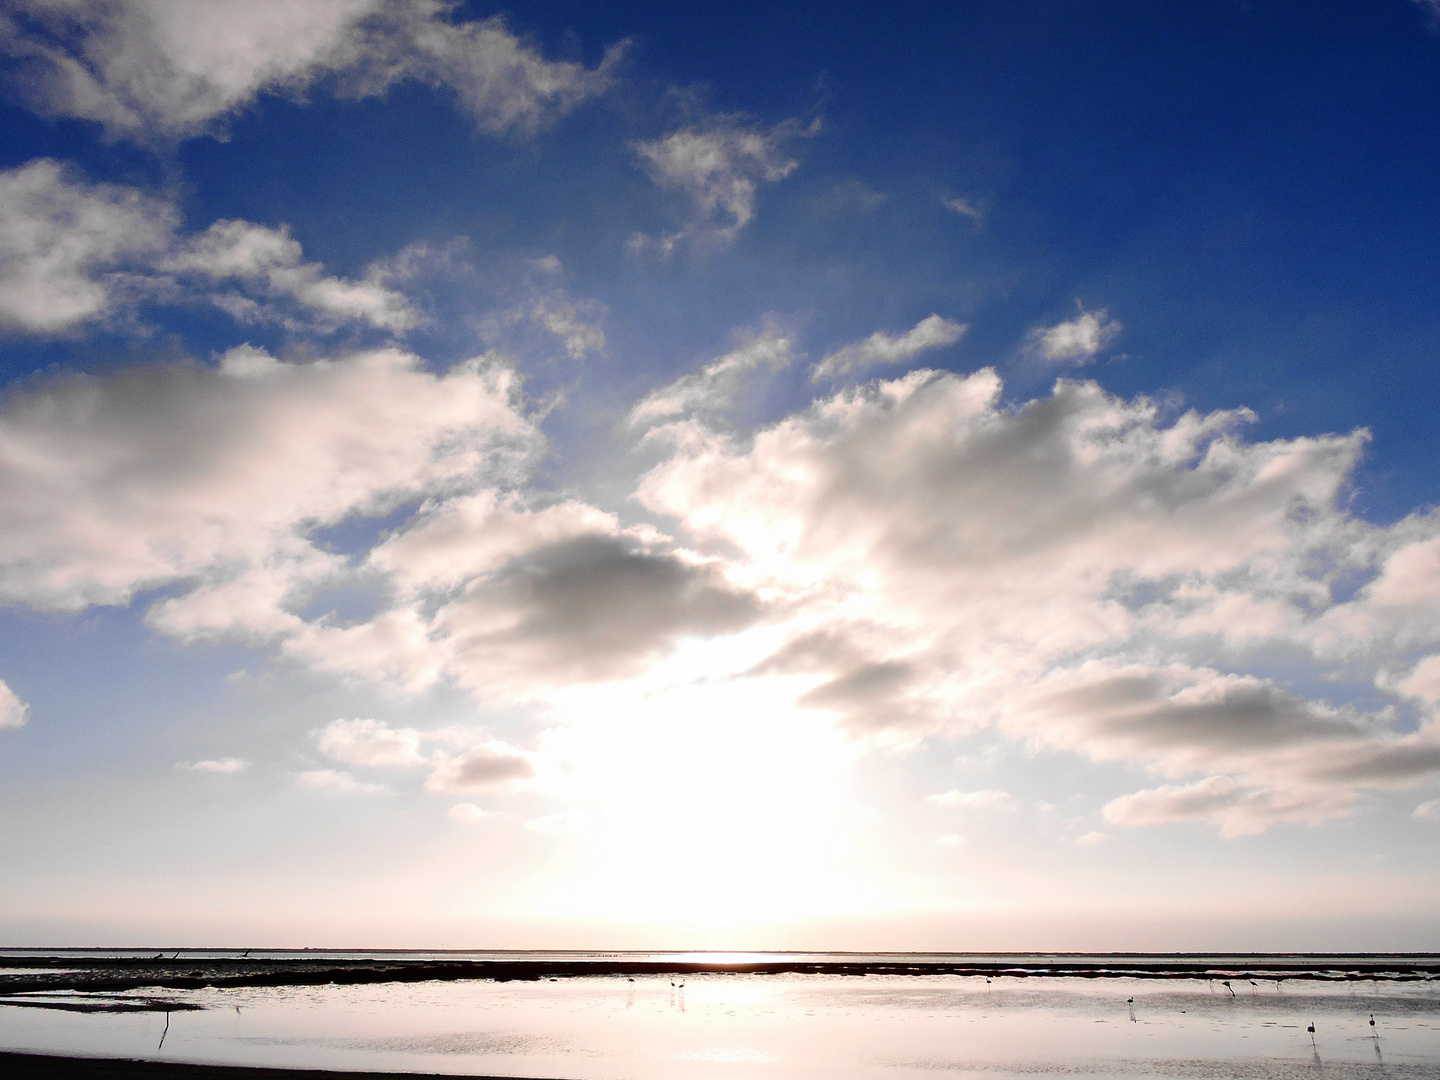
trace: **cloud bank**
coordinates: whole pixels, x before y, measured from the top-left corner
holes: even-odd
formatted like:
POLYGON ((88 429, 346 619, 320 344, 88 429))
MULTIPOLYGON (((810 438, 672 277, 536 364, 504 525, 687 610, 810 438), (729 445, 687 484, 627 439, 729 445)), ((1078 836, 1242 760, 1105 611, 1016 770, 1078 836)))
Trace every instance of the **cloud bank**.
MULTIPOLYGON (((146 616, 152 628, 185 643, 237 640, 297 664, 401 695, 448 683, 487 703, 546 702, 577 687, 648 682, 683 648, 764 632, 757 659, 708 677, 761 684, 782 707, 828 716, 857 743, 882 750, 986 729, 1031 748, 1123 765, 1152 780, 1106 805, 1104 818, 1122 827, 1198 821, 1232 836, 1357 812, 1371 791, 1418 786, 1439 777, 1440 521, 1426 512, 1380 527, 1351 516, 1343 494, 1367 433, 1247 442, 1245 409, 1165 418, 1152 400, 1115 398, 1094 383, 1064 380, 1035 401, 1005 405, 997 374, 924 371, 839 392, 751 433, 732 430, 726 410, 762 372, 790 362, 794 340, 772 325, 724 356, 642 399, 627 426, 653 456, 634 493, 655 523, 624 524, 615 513, 534 485, 544 440, 509 368, 482 358, 435 375, 397 349, 298 364, 238 348, 213 369, 182 365, 40 381, 10 396, 0 413, 0 597, 49 611, 128 603, 145 589, 170 588, 146 616), (392 530, 347 553, 321 542, 325 526, 387 515, 408 507, 392 530), (311 597, 336 584, 368 589, 372 608, 346 620, 310 609, 311 597), (1253 673, 1253 658, 1282 649, 1296 658, 1288 672, 1253 673)), ((347 768, 422 771, 426 790, 457 794, 508 790, 530 780, 532 753, 482 733, 392 728, 377 720, 340 720, 321 731, 317 749, 347 768)), ((954 791, 939 801, 998 809, 999 793, 954 791)), ((306 785, 358 791, 321 769, 306 785)))

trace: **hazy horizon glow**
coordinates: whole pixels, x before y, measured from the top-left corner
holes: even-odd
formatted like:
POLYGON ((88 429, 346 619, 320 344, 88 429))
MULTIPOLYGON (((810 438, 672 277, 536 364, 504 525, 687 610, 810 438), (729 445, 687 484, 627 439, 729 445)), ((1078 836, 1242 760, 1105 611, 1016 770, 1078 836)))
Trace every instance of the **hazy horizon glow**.
POLYGON ((900 950, 1315 950, 1440 948, 1433 903, 1440 885, 1440 431, 1434 424, 1436 186, 1429 119, 1440 100, 1440 40, 1429 4, 1255 4, 1251 10, 980 3, 940 14, 737 8, 729 19, 645 8, 395 0, 258 3, 5 0, 0 178, 0 770, 1 944, 900 950))

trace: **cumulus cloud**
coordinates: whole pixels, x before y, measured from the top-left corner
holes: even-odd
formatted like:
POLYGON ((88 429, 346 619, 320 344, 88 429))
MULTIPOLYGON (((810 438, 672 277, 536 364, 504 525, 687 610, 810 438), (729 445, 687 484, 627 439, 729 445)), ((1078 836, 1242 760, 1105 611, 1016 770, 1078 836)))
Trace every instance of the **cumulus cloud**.
POLYGON ((297 785, 310 790, 338 794, 375 795, 389 794, 390 790, 385 785, 358 781, 351 773, 330 769, 305 771, 296 776, 297 785))
MULTIPOLYGON (((907 746, 932 736, 990 730, 1028 747, 1145 769, 1156 781, 1111 803, 1105 816, 1118 826, 1197 821, 1231 835, 1354 813, 1369 790, 1414 787, 1440 776, 1440 725, 1431 678, 1440 647, 1440 518, 1425 512, 1382 527, 1351 517, 1343 493, 1367 433, 1247 442, 1245 410, 1168 417, 1151 400, 1115 398, 1093 383, 1063 380, 1040 399, 1007 405, 997 375, 924 371, 840 392, 752 433, 732 431, 723 413, 757 370, 789 361, 794 346, 769 331, 636 406, 658 460, 637 485, 639 504, 670 522, 675 536, 530 485, 542 441, 507 368, 476 360, 436 375, 394 349, 294 365, 245 348, 215 368, 157 367, 29 384, 0 407, 0 597, 53 611, 127 602, 141 589, 170 586, 148 622, 181 641, 242 640, 318 670, 407 692, 447 681, 486 701, 535 701, 574 685, 647 677, 688 643, 750 632, 767 646, 723 678, 770 681, 778 700, 827 716, 861 744, 907 746), (349 620, 303 614, 314 590, 334 581, 367 581, 377 597, 373 613, 349 620), (367 550, 339 554, 317 540, 323 526, 416 507, 367 550), (1295 672, 1247 673, 1259 651, 1297 657, 1295 672), (1398 704, 1375 707, 1376 689, 1398 704)), ((539 759, 484 733, 391 728, 378 720, 340 720, 321 730, 319 747, 341 766, 424 769, 433 792, 502 791, 528 784, 539 759)), ((956 791, 952 805, 975 808, 998 794, 956 791)))
POLYGON ((465 793, 501 791, 510 789, 534 776, 535 769, 530 756, 511 745, 500 741, 490 741, 473 747, 461 754, 440 756, 425 785, 427 791, 459 794, 465 793))
POLYGON ((303 601, 306 589, 344 569, 345 559, 314 542, 312 530, 357 515, 382 514, 405 502, 506 478, 540 444, 533 426, 519 410, 514 376, 507 369, 478 362, 462 363, 441 376, 428 373, 412 355, 385 349, 331 361, 284 363, 251 348, 229 352, 216 369, 187 365, 135 367, 105 377, 63 376, 11 395, 0 412, 0 598, 46 610, 77 610, 93 604, 125 604, 141 589, 182 582, 183 589, 151 610, 151 624, 187 642, 228 635, 262 641, 301 627, 289 604, 303 601))
MULTIPOLYGON (((1364 789, 1413 785, 1440 772, 1440 739, 1427 720, 1408 732, 1400 713, 1314 699, 1242 669, 1249 651, 1285 643, 1319 666, 1344 665, 1345 677, 1396 670, 1395 656, 1436 647, 1430 549, 1440 525, 1425 513, 1383 529, 1349 517, 1340 496, 1367 433, 1248 443, 1239 436, 1248 412, 1190 413, 1162 425, 1154 402, 1112 398, 1093 383, 1060 381, 1051 395, 1016 407, 1001 406, 996 375, 917 372, 896 381, 845 391, 744 439, 694 420, 638 487, 641 501, 705 542, 724 544, 757 585, 791 599, 788 641, 746 677, 788 677, 800 706, 826 710, 861 738, 908 745, 932 732, 993 729, 1032 746, 1140 766, 1177 783, 1216 779, 1206 802, 1140 794, 1110 811, 1117 822, 1204 820, 1233 835, 1285 821, 1311 822, 1354 811, 1364 789), (1346 601, 1334 598, 1340 582, 1367 569, 1375 578, 1346 601)), ((1423 665, 1405 685, 1419 697, 1427 692, 1423 665)))
POLYGON ((0 731, 21 727, 27 722, 29 705, 18 696, 4 681, 0 679, 0 731))
POLYGON ((966 325, 947 320, 938 315, 931 315, 922 320, 908 332, 897 337, 879 331, 861 341, 846 346, 826 356, 812 369, 811 380, 816 382, 829 378, 838 378, 858 369, 881 365, 892 365, 907 362, 924 351, 956 343, 966 331, 966 325))
POLYGON ((1008 792, 992 789, 969 791, 954 789, 943 793, 928 796, 926 801, 939 806, 973 809, 1010 811, 1016 809, 1015 798, 1008 792))
POLYGON ((120 297, 153 291, 148 268, 171 246, 178 213, 167 201, 146 197, 134 189, 108 184, 88 184, 70 177, 59 163, 44 158, 18 168, 0 171, 0 326, 38 332, 53 332, 106 313, 120 297))
POLYGON ((1105 308, 1092 312, 1083 310, 1073 319, 1049 327, 1033 330, 1027 339, 1027 352, 1047 362, 1067 362, 1079 365, 1089 363, 1095 355, 1120 333, 1122 325, 1118 320, 1110 319, 1105 308))
POLYGON ((794 358, 794 347, 791 334, 773 322, 760 332, 749 337, 736 349, 707 364, 697 373, 687 375, 649 394, 633 407, 627 417, 627 423, 634 428, 686 416, 719 414, 732 406, 755 372, 767 367, 773 372, 787 367, 794 358))
POLYGON ((375 769, 405 769, 420 766, 430 770, 424 785, 426 791, 449 793, 498 792, 513 790, 536 774, 532 755, 520 748, 476 730, 454 727, 425 731, 412 728, 394 728, 379 720, 337 720, 313 732, 317 748, 325 755, 341 763, 375 769))
POLYGON ((278 322, 324 331, 350 321, 395 331, 411 328, 419 319, 406 299, 383 284, 378 267, 360 282, 327 276, 320 264, 303 262, 302 246, 283 228, 274 229, 242 221, 218 221, 197 236, 181 237, 175 231, 179 216, 171 203, 119 185, 88 183, 52 160, 42 159, 0 173, 0 327, 39 333, 57 333, 87 320, 103 319, 143 302, 173 303, 207 299, 243 322, 278 322))
POLYGON ((550 61, 510 31, 501 17, 457 21, 452 0, 253 0, 239 5, 222 0, 7 0, 0 9, 0 39, 14 64, 10 83, 41 114, 96 121, 114 138, 174 140, 223 129, 224 122, 267 91, 296 96, 329 76, 332 90, 348 98, 381 95, 397 82, 414 81, 450 89, 481 131, 533 131, 607 88, 624 45, 613 47, 596 70, 569 61, 550 61))
POLYGON ((420 754, 421 732, 412 728, 394 729, 375 719, 339 719, 316 731, 316 745, 321 752, 342 763, 372 767, 402 767, 425 764, 426 758, 420 754))
POLYGON ((228 757, 219 759, 202 760, 178 763, 176 767, 191 771, 219 774, 233 774, 245 771, 250 768, 252 763, 245 759, 234 757, 228 757))
POLYGON ((748 126, 738 117, 722 115, 703 125, 673 132, 657 140, 635 143, 635 149, 657 186, 681 193, 690 204, 690 220, 680 231, 663 237, 635 236, 629 244, 633 253, 653 249, 667 256, 683 243, 725 247, 755 218, 758 183, 775 183, 789 176, 799 163, 784 153, 783 145, 798 135, 818 132, 818 122, 803 130, 793 119, 767 129, 748 126))
POLYGON ((1217 825, 1222 836, 1229 837, 1258 834, 1279 821, 1314 824, 1343 814, 1354 807, 1357 797, 1354 793, 1319 787, 1310 791, 1284 791, 1244 786, 1225 776, 1213 776, 1188 785, 1168 785, 1123 796, 1108 803, 1103 811, 1106 820, 1116 824, 1133 825, 1154 825, 1176 823, 1205 823, 1217 825))
POLYGON ((656 550, 621 532, 583 534, 527 551, 524 556, 472 581, 458 598, 442 607, 432 623, 449 650, 452 678, 479 691, 564 684, 602 681, 638 674, 687 636, 708 637, 743 628, 759 619, 762 606, 749 592, 728 582, 722 569, 679 552, 656 550))
MULTIPOLYGON (((205 284, 235 282, 249 286, 263 298, 291 299, 321 319, 321 327, 351 320, 397 331, 408 329, 418 323, 418 317, 404 297, 384 286, 378 266, 361 282, 328 277, 319 264, 302 262, 302 249, 285 228, 273 229, 243 221, 232 220, 213 223, 205 232, 177 244, 155 267, 182 280, 198 279, 205 284)), ((276 318, 274 311, 247 294, 231 291, 211 294, 211 300, 241 321, 260 321, 276 318)))

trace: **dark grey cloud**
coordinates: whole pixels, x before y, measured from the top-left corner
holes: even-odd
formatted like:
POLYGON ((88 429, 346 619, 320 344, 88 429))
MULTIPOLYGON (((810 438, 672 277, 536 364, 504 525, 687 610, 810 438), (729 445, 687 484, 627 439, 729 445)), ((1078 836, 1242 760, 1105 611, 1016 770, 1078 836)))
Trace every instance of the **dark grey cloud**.
POLYGON ((534 680, 599 681, 635 674, 686 635, 711 636, 737 631, 757 621, 764 607, 754 595, 730 585, 714 567, 687 561, 672 553, 646 551, 624 536, 592 534, 577 536, 524 553, 492 576, 477 582, 437 619, 456 651, 456 668, 495 673, 498 659, 534 680))

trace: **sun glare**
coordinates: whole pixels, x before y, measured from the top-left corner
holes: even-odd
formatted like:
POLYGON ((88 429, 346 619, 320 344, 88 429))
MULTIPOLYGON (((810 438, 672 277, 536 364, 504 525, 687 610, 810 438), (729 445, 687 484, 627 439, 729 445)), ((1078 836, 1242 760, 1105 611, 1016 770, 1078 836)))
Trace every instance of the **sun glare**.
MULTIPOLYGON (((856 751, 825 713, 795 707, 793 678, 691 679, 664 687, 613 686, 574 694, 541 745, 553 771, 541 779, 548 791, 582 816, 585 824, 566 838, 580 848, 570 870, 547 882, 528 910, 566 918, 600 918, 674 925, 735 925, 847 913, 871 907, 882 898, 859 884, 865 877, 853 860, 866 829, 866 811, 854 803, 851 771, 856 751)), ((751 651, 742 643, 732 643, 732 660, 751 651)), ((674 665, 682 671, 696 659, 682 655, 674 665)))

